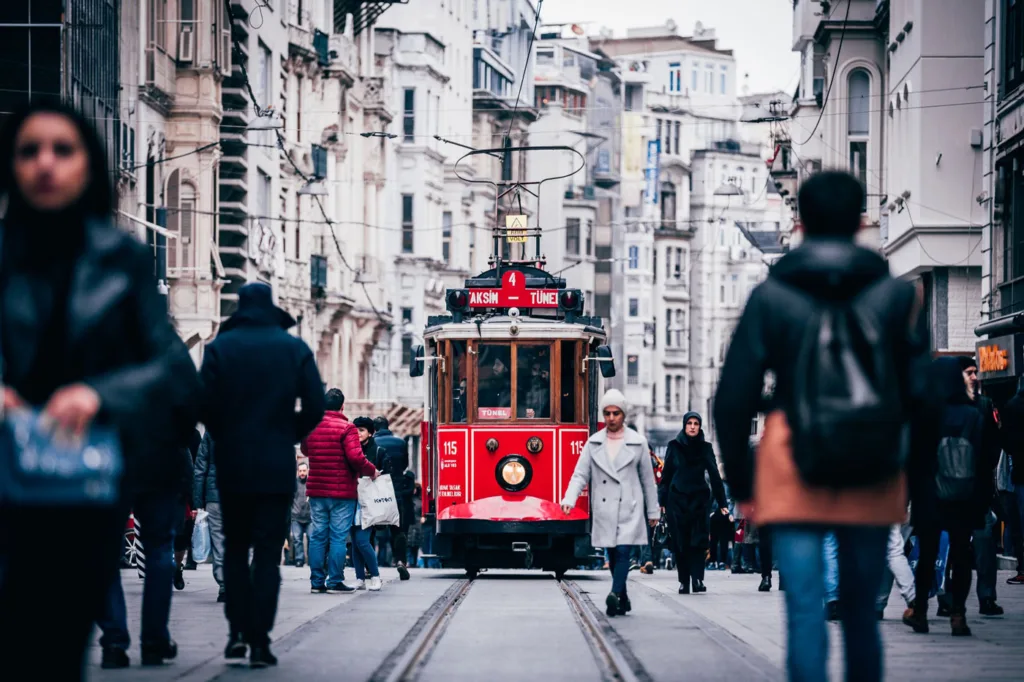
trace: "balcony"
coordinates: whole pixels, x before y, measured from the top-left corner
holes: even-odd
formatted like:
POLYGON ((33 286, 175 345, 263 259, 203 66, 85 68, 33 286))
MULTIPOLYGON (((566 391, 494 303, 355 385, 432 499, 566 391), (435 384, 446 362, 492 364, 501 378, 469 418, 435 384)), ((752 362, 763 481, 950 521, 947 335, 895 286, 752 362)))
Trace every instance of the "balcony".
POLYGON ((313 32, 304 27, 296 25, 289 25, 287 29, 288 33, 288 39, 289 55, 296 56, 306 59, 311 59, 315 56, 315 52, 313 44, 313 32))
POLYGON ((388 80, 383 77, 369 77, 364 79, 364 94, 363 101, 365 109, 368 113, 375 114, 385 121, 390 122, 394 116, 388 105, 390 98, 390 86, 388 80))
POLYGON ((686 93, 672 93, 656 92, 652 90, 645 91, 646 99, 646 105, 651 111, 659 113, 686 113, 690 104, 690 100, 686 93))
POLYGON ((328 39, 328 57, 326 69, 333 75, 339 78, 345 87, 351 87, 359 76, 358 59, 358 51, 353 41, 344 34, 331 34, 328 39))
POLYGON ((146 72, 145 85, 147 89, 154 98, 169 105, 176 93, 176 69, 174 60, 161 46, 151 43, 146 49, 146 72))

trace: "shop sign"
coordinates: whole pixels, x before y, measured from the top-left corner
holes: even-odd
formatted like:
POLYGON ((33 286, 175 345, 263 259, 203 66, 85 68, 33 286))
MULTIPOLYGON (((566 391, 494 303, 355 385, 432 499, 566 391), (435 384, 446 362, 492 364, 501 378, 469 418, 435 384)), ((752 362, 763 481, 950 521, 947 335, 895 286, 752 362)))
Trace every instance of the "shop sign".
POLYGON ((977 342, 976 346, 979 375, 979 379, 983 380, 1013 377, 1017 374, 1016 365, 1017 345, 1015 336, 1009 335, 977 342))

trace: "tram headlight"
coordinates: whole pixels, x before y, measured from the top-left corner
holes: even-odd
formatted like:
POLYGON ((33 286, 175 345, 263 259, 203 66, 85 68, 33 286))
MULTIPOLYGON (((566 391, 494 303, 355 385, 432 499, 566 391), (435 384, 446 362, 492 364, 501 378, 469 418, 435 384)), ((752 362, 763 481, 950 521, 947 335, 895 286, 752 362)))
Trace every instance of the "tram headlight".
POLYGON ((532 468, 530 464, 524 457, 517 455, 511 455, 500 460, 496 468, 496 477, 499 484, 503 489, 509 492, 519 492, 528 486, 532 477, 532 468))
POLYGON ((529 438, 526 444, 527 451, 532 454, 536 454, 540 453, 543 449, 543 440, 536 436, 534 436, 529 438))

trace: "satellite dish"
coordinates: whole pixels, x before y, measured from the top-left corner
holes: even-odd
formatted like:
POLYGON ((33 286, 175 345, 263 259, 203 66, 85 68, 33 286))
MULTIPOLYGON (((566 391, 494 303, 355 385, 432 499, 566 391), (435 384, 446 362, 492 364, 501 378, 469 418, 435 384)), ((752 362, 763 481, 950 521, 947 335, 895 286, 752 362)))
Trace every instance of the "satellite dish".
POLYGON ((577 24, 573 24, 571 27, 571 31, 578 36, 584 36, 584 30, 581 26, 577 24))

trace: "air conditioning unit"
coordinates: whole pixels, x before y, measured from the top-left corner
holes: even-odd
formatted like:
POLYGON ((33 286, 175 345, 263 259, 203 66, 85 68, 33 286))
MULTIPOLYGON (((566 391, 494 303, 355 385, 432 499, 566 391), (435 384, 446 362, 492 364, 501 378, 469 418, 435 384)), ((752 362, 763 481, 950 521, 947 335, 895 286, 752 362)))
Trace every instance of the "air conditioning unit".
POLYGON ((733 261, 741 261, 746 260, 748 256, 748 252, 744 247, 740 246, 732 246, 730 253, 730 259, 733 261))
POLYGON ((195 46, 195 35, 191 27, 183 27, 179 35, 178 52, 178 61, 182 63, 192 63, 194 60, 195 46))

